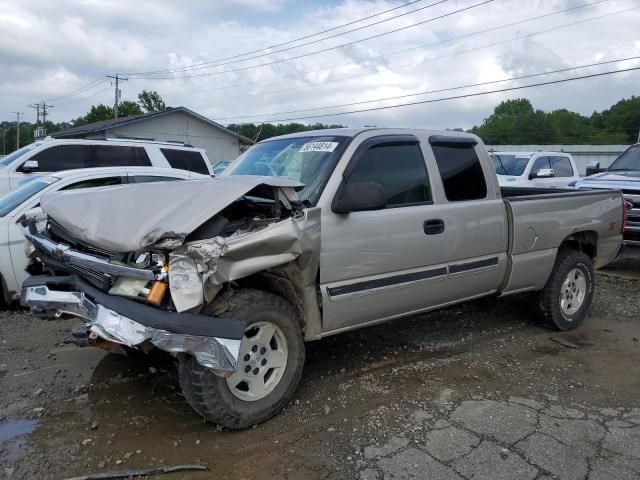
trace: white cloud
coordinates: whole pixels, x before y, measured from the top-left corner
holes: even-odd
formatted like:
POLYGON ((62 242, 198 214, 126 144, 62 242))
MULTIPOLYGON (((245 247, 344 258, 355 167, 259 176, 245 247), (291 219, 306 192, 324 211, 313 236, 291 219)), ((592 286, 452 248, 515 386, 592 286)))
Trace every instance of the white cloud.
MULTIPOLYGON (((268 66, 178 80, 141 80, 132 78, 122 86, 125 98, 134 98, 141 89, 157 89, 171 106, 184 105, 213 118, 314 108, 448 88, 635 55, 640 51, 640 9, 529 37, 515 39, 553 27, 637 6, 636 0, 616 0, 508 28, 449 42, 445 40, 578 5, 575 0, 504 0, 364 42, 268 66)), ((81 87, 108 73, 175 69, 258 49, 324 30, 400 5, 397 0, 340 0, 319 5, 288 0, 230 0, 219 2, 136 0, 61 0, 54 2, 23 0, 19 3, 0 0, 0 119, 40 99, 55 97, 81 87)), ((538 109, 568 108, 585 113, 604 108, 622 97, 637 93, 638 73, 628 74, 535 89, 316 120, 349 124, 410 125, 425 127, 471 127, 488 115, 499 101, 526 95, 538 109)), ((194 70, 183 74, 202 74, 225 71, 296 56, 403 27, 473 4, 467 0, 452 1, 369 28, 308 46, 216 68, 194 70)), ((86 112, 92 103, 112 101, 113 93, 106 82, 75 96, 58 100, 50 118, 67 121, 86 112)), ((342 110, 379 106, 499 88, 514 82, 350 107, 342 110)), ((350 27, 356 27, 423 5, 419 4, 350 27)), ((637 67, 639 61, 623 64, 637 67)))

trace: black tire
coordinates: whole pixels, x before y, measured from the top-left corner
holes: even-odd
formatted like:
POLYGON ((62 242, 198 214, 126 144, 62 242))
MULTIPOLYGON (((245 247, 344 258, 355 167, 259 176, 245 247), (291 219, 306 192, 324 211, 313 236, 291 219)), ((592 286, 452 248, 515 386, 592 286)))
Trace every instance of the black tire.
POLYGON ((562 331, 572 330, 578 327, 586 317, 594 295, 594 276, 592 260, 585 254, 579 251, 560 249, 558 253, 553 269, 545 286, 539 293, 539 304, 543 317, 545 326, 562 331), (584 276, 586 283, 584 298, 580 306, 576 311, 569 314, 561 308, 561 303, 563 284, 569 275, 574 269, 578 269, 584 276))
POLYGON ((246 320, 248 326, 255 322, 264 321, 270 322, 281 328, 287 342, 288 355, 282 376, 272 391, 262 398, 254 401, 245 401, 235 396, 231 391, 225 378, 220 377, 198 363, 193 356, 183 354, 180 358, 178 373, 180 385, 187 401, 194 410, 207 420, 231 429, 244 429, 263 422, 275 416, 291 398, 301 378, 305 357, 305 349, 300 322, 293 306, 283 298, 271 293, 252 289, 240 289, 230 298, 228 310, 219 316, 246 320))

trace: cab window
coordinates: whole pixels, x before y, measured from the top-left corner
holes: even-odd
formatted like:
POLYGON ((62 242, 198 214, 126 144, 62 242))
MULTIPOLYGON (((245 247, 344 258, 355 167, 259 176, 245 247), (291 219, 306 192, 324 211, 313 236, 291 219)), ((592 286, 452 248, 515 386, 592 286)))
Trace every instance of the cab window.
POLYGON ((442 180, 447 200, 452 201, 465 201, 485 198, 487 194, 487 187, 483 169, 473 143, 453 143, 444 142, 431 145, 442 180))
POLYGON ((386 194, 388 207, 393 207, 424 203, 432 200, 425 162, 418 144, 384 143, 369 148, 360 158, 346 180, 349 183, 358 183, 375 182, 382 186, 386 194))
POLYGON ((554 177, 571 177, 574 175, 570 160, 566 157, 562 156, 555 156, 550 158, 550 163, 551 167, 554 171, 554 177))

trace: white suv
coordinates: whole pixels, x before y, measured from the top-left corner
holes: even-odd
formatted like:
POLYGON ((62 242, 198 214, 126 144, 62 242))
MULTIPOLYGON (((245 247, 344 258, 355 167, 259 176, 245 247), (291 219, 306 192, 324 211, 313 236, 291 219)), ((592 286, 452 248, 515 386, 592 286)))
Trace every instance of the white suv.
POLYGON ((201 149, 168 143, 118 139, 107 140, 57 139, 47 137, 46 139, 32 143, 0 159, 0 197, 17 188, 26 177, 36 173, 47 173, 80 168, 147 166, 182 169, 201 174, 212 175, 211 166, 205 151, 201 149))

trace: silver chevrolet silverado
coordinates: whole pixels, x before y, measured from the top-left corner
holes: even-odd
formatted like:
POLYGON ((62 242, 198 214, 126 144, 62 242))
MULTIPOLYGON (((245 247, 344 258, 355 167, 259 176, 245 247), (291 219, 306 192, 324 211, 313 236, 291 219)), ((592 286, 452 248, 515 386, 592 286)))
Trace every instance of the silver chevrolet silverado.
POLYGON ((221 177, 203 180, 108 187, 89 192, 71 191, 42 197, 42 209, 47 218, 23 218, 23 231, 33 247, 33 275, 23 285, 22 302, 38 314, 67 313, 86 321, 66 341, 120 351, 161 349, 177 358, 179 379, 186 400, 202 417, 230 428, 245 428, 271 418, 290 400, 300 379, 305 358, 305 342, 357 328, 485 296, 537 292, 541 321, 560 330, 575 329, 586 316, 594 293, 594 269, 611 261, 620 253, 623 224, 623 202, 620 191, 594 191, 500 188, 489 155, 479 138, 469 134, 420 130, 367 128, 314 131, 272 138, 257 144, 235 161, 221 177))

